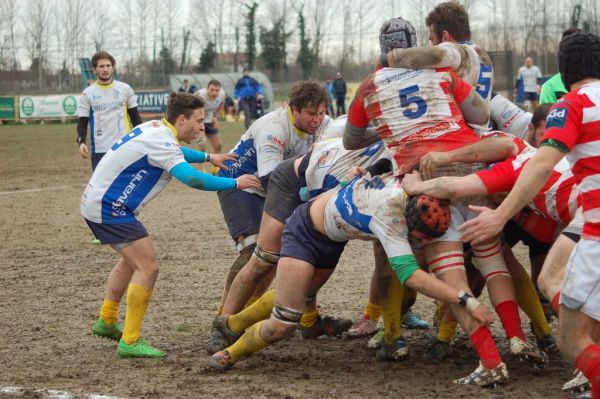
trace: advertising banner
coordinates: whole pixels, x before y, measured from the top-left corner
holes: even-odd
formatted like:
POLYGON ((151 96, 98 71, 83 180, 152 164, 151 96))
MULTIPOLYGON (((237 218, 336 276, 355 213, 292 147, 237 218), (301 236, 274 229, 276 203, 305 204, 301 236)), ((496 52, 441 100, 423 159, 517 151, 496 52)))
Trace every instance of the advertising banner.
POLYGON ((161 114, 165 112, 170 92, 166 91, 149 91, 147 92, 136 92, 138 103, 138 111, 142 113, 161 114))
POLYGON ((16 97, 0 97, 0 120, 16 120, 17 111, 16 107, 17 101, 16 97))
POLYGON ((19 113, 21 119, 38 118, 52 118, 75 117, 77 116, 77 106, 80 95, 73 95, 67 94, 65 95, 43 96, 24 96, 20 97, 20 106, 19 113))

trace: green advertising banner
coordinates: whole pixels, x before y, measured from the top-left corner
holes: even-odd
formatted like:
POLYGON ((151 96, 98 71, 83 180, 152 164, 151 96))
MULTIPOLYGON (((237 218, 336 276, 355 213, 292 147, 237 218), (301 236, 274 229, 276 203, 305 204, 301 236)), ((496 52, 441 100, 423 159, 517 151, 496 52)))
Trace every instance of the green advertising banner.
POLYGON ((0 97, 0 120, 15 120, 17 115, 16 104, 17 102, 15 97, 0 97))
POLYGON ((52 118, 73 117, 77 117, 77 106, 80 95, 66 95, 44 96, 24 96, 20 97, 20 110, 19 114, 21 119, 34 118, 52 118))

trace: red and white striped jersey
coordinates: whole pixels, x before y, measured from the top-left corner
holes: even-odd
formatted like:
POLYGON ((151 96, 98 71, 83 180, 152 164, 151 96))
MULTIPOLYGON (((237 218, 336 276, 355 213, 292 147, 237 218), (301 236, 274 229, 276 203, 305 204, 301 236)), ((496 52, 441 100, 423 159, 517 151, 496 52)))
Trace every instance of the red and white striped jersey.
POLYGON ((357 127, 365 127, 371 122, 393 156, 394 170, 399 174, 409 173, 423 156, 431 151, 449 151, 478 141, 478 136, 464 121, 459 105, 466 99, 472 89, 470 85, 462 80, 451 68, 425 69, 417 70, 398 68, 382 68, 372 73, 360 86, 348 114, 348 122, 357 127))
MULTIPOLYGON (((574 216, 578 206, 576 184, 569 164, 564 158, 554 168, 549 179, 533 199, 529 206, 533 211, 538 213, 543 217, 548 217, 565 226, 571 221, 574 216)), ((493 165, 488 169, 478 172, 477 176, 481 179, 489 194, 501 192, 510 192, 517 180, 525 164, 536 154, 537 150, 522 139, 507 133, 494 132, 494 135, 501 135, 512 139, 519 149, 517 155, 493 165)))
POLYGON ((577 183, 582 205, 584 224, 582 236, 587 239, 600 240, 600 82, 594 82, 582 86, 578 89, 567 94, 551 109, 546 122, 547 130, 542 139, 542 146, 552 140, 564 144, 569 152, 567 159, 571 165, 573 174, 577 183))

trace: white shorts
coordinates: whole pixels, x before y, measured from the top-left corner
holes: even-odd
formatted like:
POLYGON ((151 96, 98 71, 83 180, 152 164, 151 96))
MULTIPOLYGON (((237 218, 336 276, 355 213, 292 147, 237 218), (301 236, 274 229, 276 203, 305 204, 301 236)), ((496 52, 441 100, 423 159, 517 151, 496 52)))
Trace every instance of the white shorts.
POLYGON ((582 213, 582 209, 583 208, 579 207, 576 212, 575 216, 574 217, 568 225, 562 231, 563 235, 564 233, 568 233, 575 234, 581 236, 584 222, 582 213))
POLYGON ((600 321, 600 266, 597 261, 600 257, 600 242, 592 240, 581 239, 574 248, 569 258, 561 288, 560 304, 572 310, 578 310, 595 320, 600 321))

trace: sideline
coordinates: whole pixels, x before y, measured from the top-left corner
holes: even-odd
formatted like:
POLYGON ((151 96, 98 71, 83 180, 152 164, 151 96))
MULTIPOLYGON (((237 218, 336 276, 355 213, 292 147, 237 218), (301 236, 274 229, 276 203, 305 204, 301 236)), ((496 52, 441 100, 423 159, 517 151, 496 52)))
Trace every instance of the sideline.
POLYGON ((91 399, 122 399, 115 396, 98 394, 76 395, 67 392, 55 390, 45 389, 29 389, 21 387, 9 386, 0 386, 0 394, 12 394, 17 395, 20 397, 27 393, 35 392, 36 396, 37 397, 44 399, 74 399, 78 398, 91 399), (37 396, 37 394, 41 395, 42 396, 37 396))
MULTIPOLYGON (((78 187, 76 186, 52 186, 54 187, 35 188, 29 189, 25 189, 21 190, 21 189, 12 190, 0 191, 0 195, 6 195, 24 193, 36 192, 40 191, 53 190, 65 189, 73 187, 78 187)), ((85 187, 85 183, 80 186, 85 187)))

